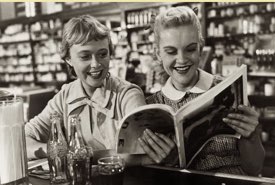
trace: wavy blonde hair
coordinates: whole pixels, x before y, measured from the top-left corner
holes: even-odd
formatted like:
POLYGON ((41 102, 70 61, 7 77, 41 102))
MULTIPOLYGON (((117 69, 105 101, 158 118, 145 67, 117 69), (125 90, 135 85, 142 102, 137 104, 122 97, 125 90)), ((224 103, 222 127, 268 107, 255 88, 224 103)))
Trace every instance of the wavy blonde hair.
POLYGON ((199 42, 201 49, 204 45, 204 39, 202 35, 202 30, 200 21, 194 10, 189 7, 185 6, 180 6, 178 7, 174 7, 170 8, 156 16, 156 17, 153 24, 153 29, 157 48, 159 48, 160 34, 161 30, 166 28, 177 27, 184 25, 193 25, 197 30, 199 37, 199 42))

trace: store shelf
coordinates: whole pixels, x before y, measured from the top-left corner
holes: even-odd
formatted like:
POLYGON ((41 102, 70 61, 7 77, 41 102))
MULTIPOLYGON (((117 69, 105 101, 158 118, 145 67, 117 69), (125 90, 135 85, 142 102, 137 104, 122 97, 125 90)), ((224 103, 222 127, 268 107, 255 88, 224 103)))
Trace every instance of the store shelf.
POLYGON ((46 74, 49 73, 56 73, 65 72, 62 70, 51 70, 47 71, 35 71, 34 73, 46 74))
POLYGON ((26 81, 20 80, 22 81, 0 81, 1 84, 19 84, 17 85, 26 84, 30 84, 35 82, 33 81, 26 81))
POLYGON ((128 30, 136 30, 145 29, 149 26, 145 25, 127 25, 126 28, 128 30))
POLYGON ((274 15, 275 11, 272 11, 268 12, 257 12, 252 14, 248 13, 250 14, 236 15, 232 16, 228 17, 230 16, 220 17, 210 17, 209 16, 208 21, 219 21, 219 22, 223 21, 227 21, 236 19, 240 19, 240 17, 252 17, 256 15, 263 15, 265 16, 274 15))
POLYGON ((253 77, 270 77, 275 78, 275 72, 261 71, 257 72, 252 72, 248 73, 248 76, 253 77))
POLYGON ((53 34, 63 29, 60 27, 54 27, 56 28, 48 29, 35 30, 31 30, 32 33, 42 33, 53 34))
POLYGON ((242 2, 240 3, 227 5, 219 6, 209 6, 205 9, 208 10, 217 9, 215 10, 219 9, 232 8, 238 8, 243 6, 247 6, 251 4, 252 3, 246 3, 242 2))
POLYGON ((31 54, 22 54, 18 55, 8 55, 0 56, 0 59, 13 58, 25 58, 31 56, 31 54))
POLYGON ((0 74, 9 74, 13 75, 18 74, 26 74, 33 73, 33 71, 27 71, 25 72, 0 72, 0 74))
POLYGON ((0 64, 0 66, 6 67, 9 66, 17 67, 22 66, 32 66, 32 64, 0 64))
POLYGON ((23 41, 19 41, 5 42, 0 42, 0 45, 12 45, 25 43, 29 43, 31 41, 29 40, 21 40, 23 41))
POLYGON ((38 63, 36 64, 37 66, 40 65, 46 65, 59 64, 64 65, 65 63, 66 62, 62 62, 61 60, 57 62, 56 61, 46 62, 42 63, 38 63))
POLYGON ((210 42, 225 41, 225 42, 229 40, 239 39, 249 37, 255 37, 256 34, 252 33, 248 33, 246 34, 234 34, 223 36, 214 36, 216 37, 211 36, 206 38, 206 40, 210 42))

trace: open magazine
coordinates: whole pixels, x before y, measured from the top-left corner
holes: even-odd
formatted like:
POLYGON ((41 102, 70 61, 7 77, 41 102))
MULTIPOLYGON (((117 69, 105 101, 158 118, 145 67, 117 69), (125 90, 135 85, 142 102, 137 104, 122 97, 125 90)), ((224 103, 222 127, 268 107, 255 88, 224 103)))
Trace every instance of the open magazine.
POLYGON ((170 106, 162 104, 151 104, 140 107, 130 113, 122 119, 121 127, 118 133, 118 136, 116 148, 118 153, 140 154, 144 154, 143 148, 139 145, 138 138, 142 136, 144 130, 147 128, 155 132, 162 133, 169 136, 175 136, 175 138, 179 153, 180 168, 186 168, 209 140, 214 136, 221 135, 231 137, 240 137, 234 130, 222 121, 222 120, 228 113, 236 111, 239 104, 247 105, 248 100, 247 99, 246 87, 247 77, 247 70, 245 65, 242 65, 241 67, 218 84, 210 89, 206 92, 191 101, 187 103, 176 112, 174 112, 170 106))

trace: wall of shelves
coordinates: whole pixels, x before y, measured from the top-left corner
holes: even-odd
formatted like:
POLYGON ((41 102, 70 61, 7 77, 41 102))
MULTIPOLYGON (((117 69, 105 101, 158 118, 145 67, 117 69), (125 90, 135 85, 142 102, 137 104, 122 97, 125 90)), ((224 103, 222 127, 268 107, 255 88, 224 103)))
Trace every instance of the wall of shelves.
POLYGON ((73 79, 68 72, 66 64, 61 60, 58 52, 60 46, 63 24, 72 17, 82 14, 91 14, 98 17, 100 21, 102 16, 112 16, 116 14, 120 15, 119 6, 115 3, 99 3, 95 6, 86 6, 79 5, 80 9, 75 9, 76 7, 66 7, 63 12, 58 12, 53 14, 43 15, 32 17, 20 17, 13 19, 1 21, 0 30, 1 28, 0 47, 0 67, 0 81, 1 86, 20 85, 20 80, 22 85, 30 85, 55 86, 59 89, 61 85, 73 79))
POLYGON ((206 15, 206 44, 211 46, 217 50, 224 50, 227 55, 232 55, 242 53, 246 53, 254 57, 255 48, 261 49, 257 42, 258 38, 262 35, 273 35, 275 30, 275 17, 273 17, 275 10, 275 4, 271 2, 259 3, 234 2, 232 3, 206 3, 205 7, 206 15))
MULTIPOLYGON (((55 57, 58 55, 58 43, 53 41, 54 40, 53 36, 57 36, 62 33, 57 31, 53 32, 47 32, 48 34, 44 34, 41 25, 43 24, 40 22, 32 22, 32 20, 26 17, 21 25, 18 21, 18 23, 10 23, 6 22, 6 28, 2 28, 2 33, 0 41, 0 50, 2 50, 4 54, 0 58, 0 71, 9 71, 4 75, 0 75, 0 80, 6 84, 8 83, 16 85, 18 84, 14 82, 22 81, 25 83, 29 83, 30 85, 35 84, 40 81, 47 82, 57 81, 62 82, 67 82, 67 75, 66 68, 62 67, 62 63, 59 57, 55 57), (44 54, 50 54, 54 57, 45 56, 44 54), (47 71, 53 72, 47 74, 44 72, 49 72, 47 71), (53 33, 57 32, 57 35, 53 34, 53 33)), ((47 23, 47 28, 51 28, 50 25, 60 27, 61 23, 56 24, 53 19, 48 22, 43 22, 44 27, 47 23)), ((59 30, 61 31, 61 27, 59 30)))

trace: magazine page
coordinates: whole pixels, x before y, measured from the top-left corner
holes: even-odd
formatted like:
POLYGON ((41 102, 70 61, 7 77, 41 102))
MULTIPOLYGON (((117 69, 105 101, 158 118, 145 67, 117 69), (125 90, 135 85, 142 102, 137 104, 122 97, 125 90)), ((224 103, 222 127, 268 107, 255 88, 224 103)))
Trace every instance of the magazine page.
POLYGON ((228 113, 237 111, 238 104, 243 104, 247 105, 246 85, 246 66, 241 66, 240 69, 206 92, 195 99, 191 101, 185 106, 177 112, 177 127, 176 131, 179 138, 177 139, 180 143, 179 142, 180 160, 182 166, 186 164, 188 166, 194 157, 211 137, 219 135, 224 135, 231 137, 235 137, 240 138, 236 131, 223 122, 222 120, 228 113))
POLYGON ((138 108, 134 111, 129 114, 124 118, 123 118, 121 123, 121 127, 118 133, 117 140, 116 149, 118 153, 142 154, 145 153, 140 145, 139 146, 138 138, 142 136, 145 129, 147 128, 155 132, 166 134, 175 133, 173 110, 169 106, 160 104, 152 104, 150 105, 146 105, 138 108))

